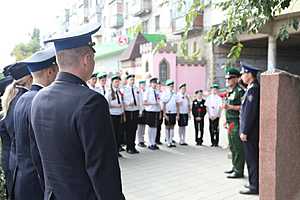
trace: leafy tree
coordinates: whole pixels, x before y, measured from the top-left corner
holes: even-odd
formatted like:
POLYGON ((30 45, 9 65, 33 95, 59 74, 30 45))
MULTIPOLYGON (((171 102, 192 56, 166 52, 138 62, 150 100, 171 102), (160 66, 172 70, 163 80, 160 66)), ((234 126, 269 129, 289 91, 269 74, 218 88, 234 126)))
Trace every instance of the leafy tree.
POLYGON ((17 61, 22 60, 28 57, 37 51, 41 49, 40 42, 40 30, 36 28, 34 28, 29 42, 27 43, 20 43, 16 45, 11 53, 12 56, 16 56, 15 57, 17 61))

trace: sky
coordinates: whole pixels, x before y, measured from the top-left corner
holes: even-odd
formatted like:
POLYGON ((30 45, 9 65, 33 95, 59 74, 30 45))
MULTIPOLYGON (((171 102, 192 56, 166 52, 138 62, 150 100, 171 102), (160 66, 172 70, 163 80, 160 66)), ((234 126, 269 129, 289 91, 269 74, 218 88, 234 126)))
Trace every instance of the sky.
POLYGON ((70 7, 72 2, 75 0, 3 0, 0 4, 0 61, 0 69, 11 63, 15 61, 10 55, 11 52, 14 46, 19 43, 22 42, 26 43, 30 39, 29 35, 35 27, 40 29, 42 34, 56 31, 57 27, 58 27, 57 22, 58 22, 57 17, 64 14, 64 9, 70 7))

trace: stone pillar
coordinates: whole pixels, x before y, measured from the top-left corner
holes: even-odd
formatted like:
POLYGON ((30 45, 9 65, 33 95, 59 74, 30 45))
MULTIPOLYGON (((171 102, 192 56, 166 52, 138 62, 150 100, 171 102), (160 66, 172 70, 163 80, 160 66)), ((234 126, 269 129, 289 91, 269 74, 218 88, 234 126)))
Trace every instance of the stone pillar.
POLYGON ((277 49, 277 44, 276 37, 273 35, 269 35, 268 40, 268 70, 270 71, 274 71, 276 67, 276 63, 277 49))
POLYGON ((300 170, 300 90, 300 77, 282 71, 263 73, 261 77, 261 94, 260 117, 260 200, 300 200, 300 178, 299 174, 300 170))

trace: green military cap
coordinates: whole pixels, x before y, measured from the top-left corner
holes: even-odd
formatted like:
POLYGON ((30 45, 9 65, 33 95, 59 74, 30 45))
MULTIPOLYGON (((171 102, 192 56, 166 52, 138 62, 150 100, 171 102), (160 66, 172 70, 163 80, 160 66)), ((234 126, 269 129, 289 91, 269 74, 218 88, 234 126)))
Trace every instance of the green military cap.
POLYGON ((183 83, 179 85, 179 89, 183 88, 181 87, 186 87, 186 83, 183 83))
POLYGON ((117 74, 115 76, 114 74, 111 78, 111 81, 117 80, 121 80, 120 76, 117 74))
POLYGON ((106 78, 107 77, 107 73, 105 72, 100 72, 97 74, 97 78, 102 79, 102 78, 106 78))
POLYGON ((135 78, 135 75, 133 74, 128 74, 126 77, 126 79, 133 78, 135 78))
POLYGON ((215 84, 212 84, 211 88, 219 89, 219 84, 217 83, 213 83, 215 84))
POLYGON ((141 80, 140 79, 139 84, 145 84, 147 82, 145 80, 141 80))
POLYGON ((225 78, 229 78, 235 76, 235 77, 239 77, 240 75, 240 71, 238 69, 231 67, 227 69, 226 72, 225 78))
POLYGON ((170 79, 168 79, 168 81, 167 79, 165 83, 167 87, 168 86, 174 85, 174 81, 170 79))
POLYGON ((203 90, 197 90, 196 89, 195 94, 202 93, 203 93, 203 90))

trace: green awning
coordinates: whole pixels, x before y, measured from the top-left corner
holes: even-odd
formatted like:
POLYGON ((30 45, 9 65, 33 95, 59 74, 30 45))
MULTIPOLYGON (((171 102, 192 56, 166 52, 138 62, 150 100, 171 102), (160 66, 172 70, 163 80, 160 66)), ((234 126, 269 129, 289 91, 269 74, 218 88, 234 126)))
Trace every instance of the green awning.
POLYGON ((93 48, 96 50, 95 57, 96 60, 99 59, 107 57, 118 54, 122 53, 128 46, 129 45, 120 45, 114 42, 109 42, 111 43, 105 43, 97 45, 93 48))
POLYGON ((163 40, 167 41, 166 40, 166 36, 162 34, 143 34, 143 35, 148 42, 151 42, 155 44, 161 42, 163 40))

